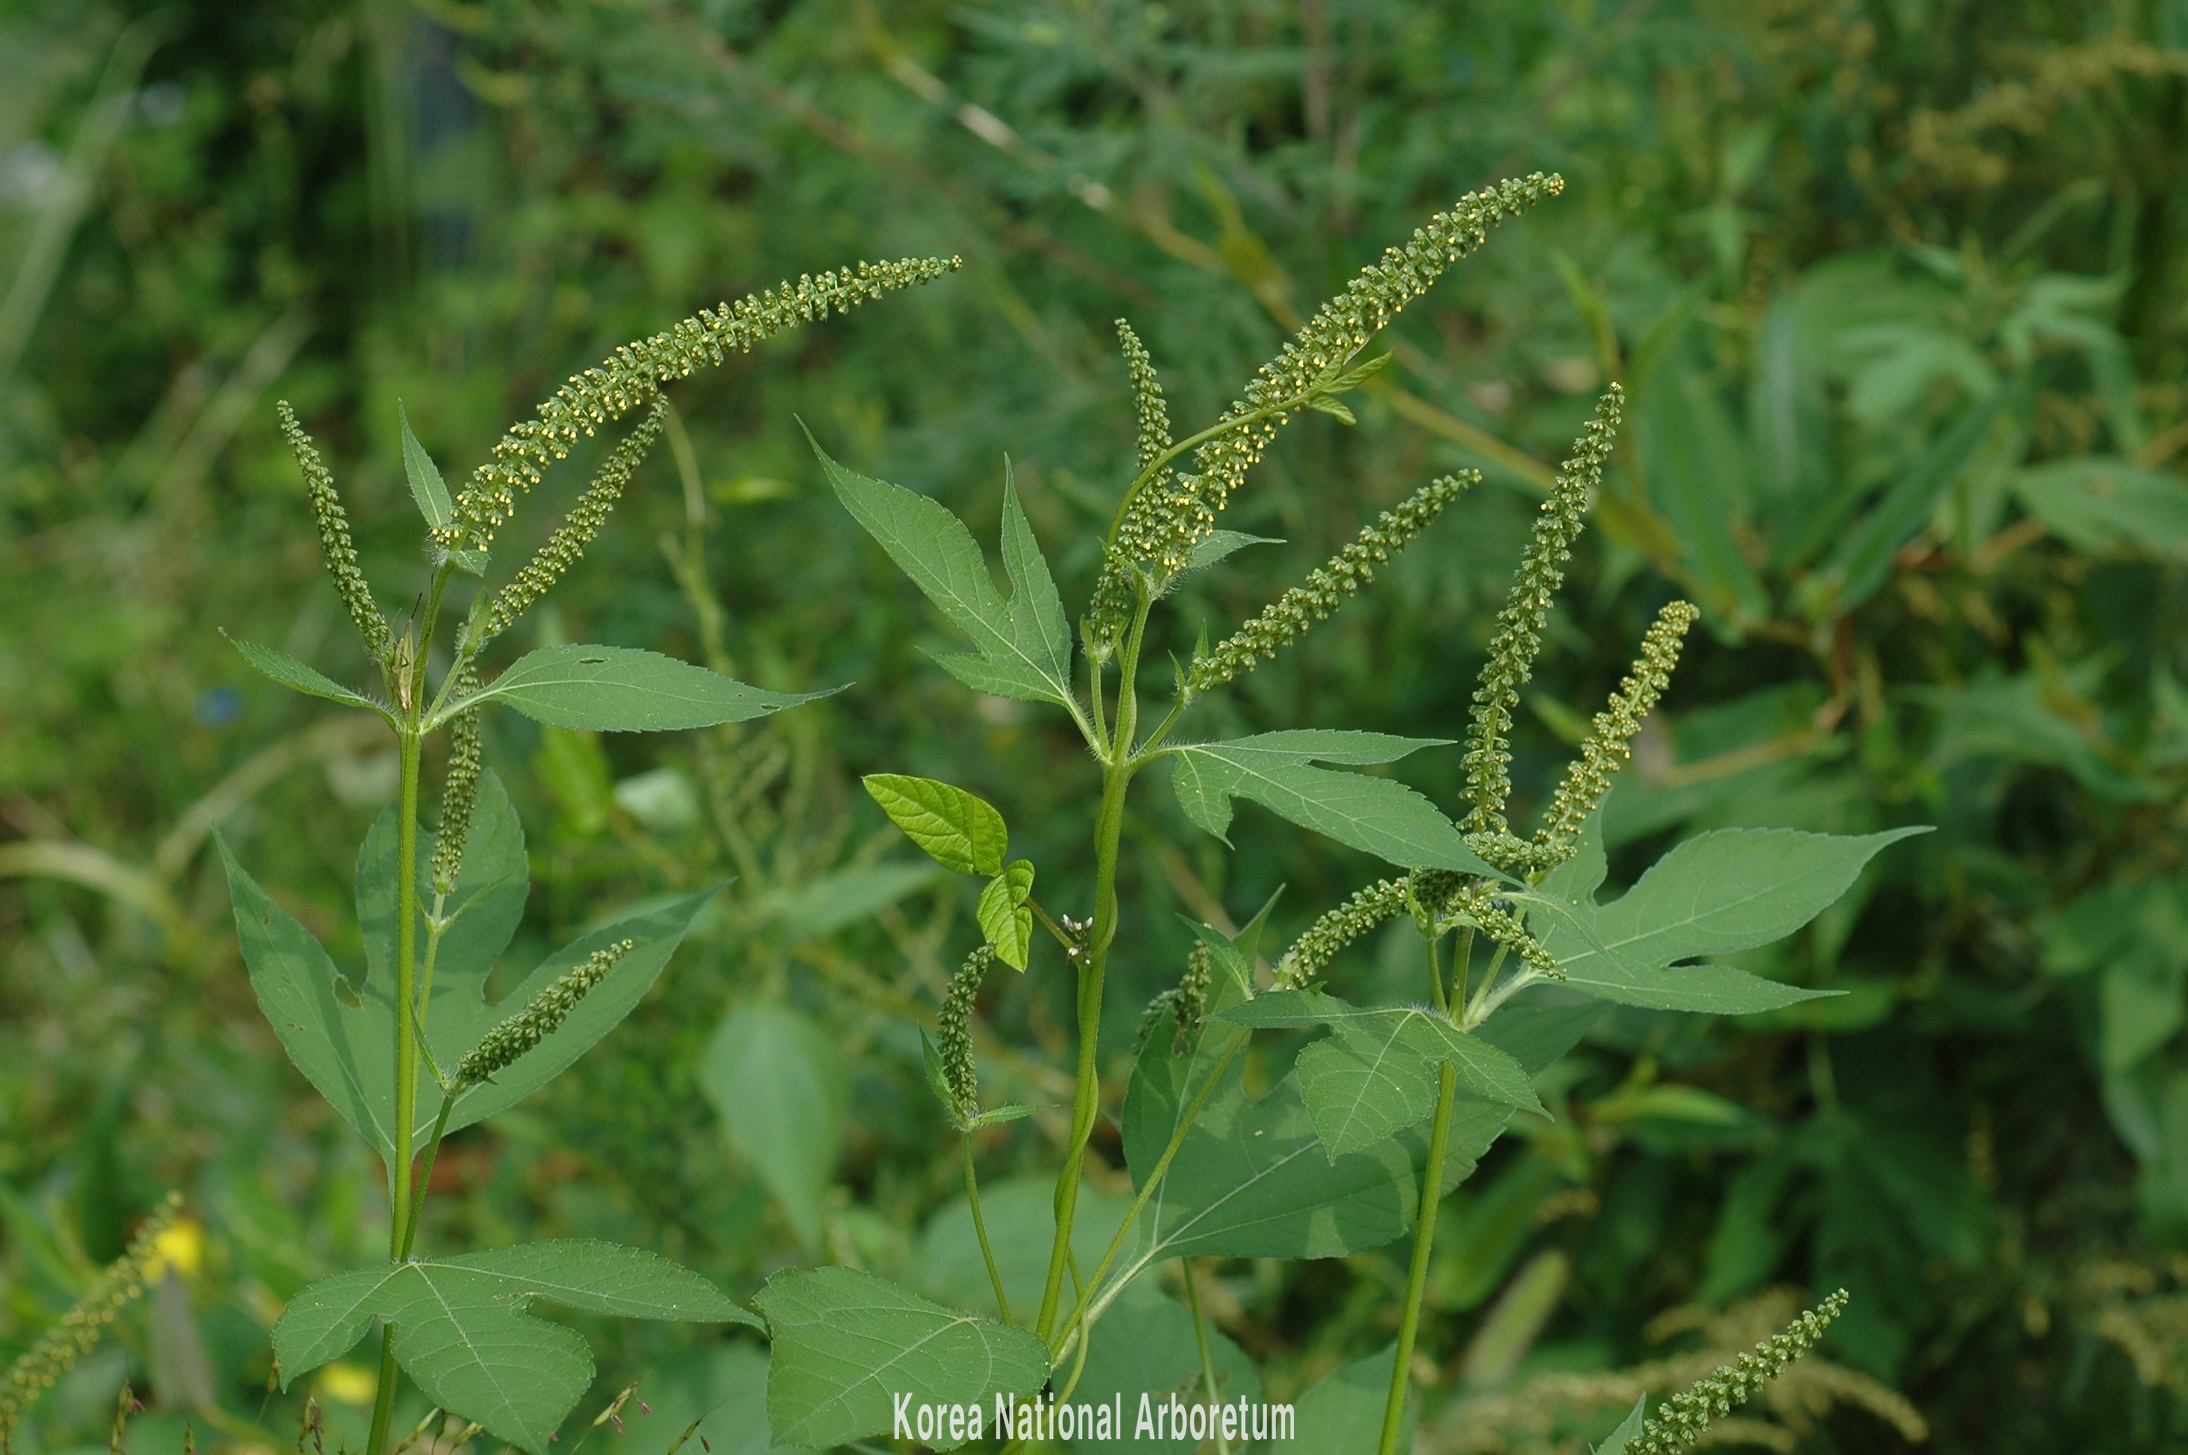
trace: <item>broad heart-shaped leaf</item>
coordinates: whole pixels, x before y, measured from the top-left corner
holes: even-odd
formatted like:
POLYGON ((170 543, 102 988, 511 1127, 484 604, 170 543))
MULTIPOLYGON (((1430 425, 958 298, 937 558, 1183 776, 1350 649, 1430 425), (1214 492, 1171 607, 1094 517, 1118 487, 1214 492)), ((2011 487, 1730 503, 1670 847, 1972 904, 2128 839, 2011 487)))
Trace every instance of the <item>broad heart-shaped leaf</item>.
POLYGON ((783 1006, 757 1003, 732 1012, 721 1022, 704 1055, 699 1072, 700 1087, 721 1117, 731 1145, 755 1168, 783 1208, 807 1248, 820 1247, 826 1192, 834 1179, 850 1098, 849 1072, 838 1042, 802 1012, 783 1006))
POLYGON ((985 800, 968 791, 937 780, 897 774, 871 774, 861 780, 870 795, 917 846, 944 867, 959 873, 984 877, 1002 873, 1008 848, 1008 830, 1000 813, 985 800))
POLYGON ((404 406, 398 401, 404 467, 413 496, 429 527, 436 530, 447 527, 454 519, 453 507, 441 472, 412 432, 404 406))
POLYGON ((1467 847, 1457 828, 1423 796, 1399 782, 1310 766, 1316 762, 1362 765, 1390 763, 1422 747, 1447 745, 1449 740, 1409 738, 1375 733, 1322 730, 1285 730, 1217 743, 1173 747, 1175 792, 1188 818, 1226 843, 1234 797, 1245 797, 1302 826, 1403 867, 1445 869, 1488 877, 1504 877, 1467 847))
POLYGON ((1782 985, 1725 965, 1674 966, 1694 956, 1728 953, 1768 943, 1799 928, 1844 893, 1869 859, 1888 844, 1927 830, 1916 827, 1863 836, 1837 836, 1778 829, 1726 829, 1700 835, 1673 848, 1620 899, 1598 907, 1586 891, 1576 900, 1546 895, 1533 900, 1545 920, 1543 940, 1574 988, 1616 1002, 1653 1008, 1735 1015, 1770 1010, 1828 993, 1782 985))
POLYGON ((553 1433, 592 1381, 594 1370, 588 1346, 575 1332, 531 1316, 526 1307, 539 1298, 579 1311, 667 1321, 760 1323, 701 1277, 649 1252, 591 1240, 557 1240, 446 1258, 427 1258, 337 1275, 313 1284, 289 1302, 271 1336, 284 1389, 292 1379, 346 1353, 378 1318, 393 1324, 395 1357, 429 1398, 453 1414, 476 1422, 500 1440, 543 1455, 553 1433))
POLYGON ((272 680, 298 692, 354 707, 366 708, 388 718, 386 709, 301 662, 277 650, 231 637, 223 631, 222 635, 250 666, 272 680))
MULTIPOLYGON (((711 890, 597 930, 550 957, 495 1006, 483 1000, 485 981, 521 917, 529 885, 521 827, 496 774, 482 778, 461 874, 444 912, 454 920, 440 945, 425 1019, 426 1041, 443 1067, 451 1069, 495 1025, 597 949, 629 937, 634 946, 538 1048, 460 1098, 448 1124, 453 1131, 509 1106, 560 1071, 622 1019, 650 987, 711 890)), ((272 902, 222 845, 244 955, 260 1005, 299 1070, 386 1159, 395 1152, 396 821, 392 807, 375 823, 359 853, 357 899, 367 967, 361 986, 343 976, 309 932, 272 902)), ((441 1094, 421 1065, 412 1139, 430 1130, 441 1094)), ((420 833, 421 877, 430 851, 430 836, 420 833)))
POLYGON ((769 1376, 768 1417, 776 1442, 824 1449, 891 1432, 896 1400, 908 1394, 912 1403, 988 1405, 995 1395, 1025 1395, 1039 1388, 1051 1372, 1045 1344, 1030 1332, 930 1301, 884 1279, 851 1268, 827 1267, 774 1274, 754 1300, 765 1315, 773 1347, 769 1376))
POLYGON ((812 446, 837 496, 854 517, 939 610, 976 645, 977 654, 940 655, 938 662, 975 690, 1006 698, 1071 704, 1071 634, 1053 579, 1020 505, 1007 464, 1002 537, 1003 560, 1014 594, 1006 603, 995 586, 980 548, 968 528, 942 504, 898 485, 857 474, 836 463, 815 441, 812 446))
MULTIPOLYGON (((1394 1344, 1334 1371, 1300 1395, 1295 1404, 1297 1449, 1323 1455, 1377 1455, 1395 1353, 1394 1344)), ((1396 1447, 1401 1450, 1414 1449, 1415 1409, 1409 1392, 1396 1447)))
POLYGON ((492 682, 449 709, 456 712, 497 699, 541 724, 567 729, 603 731, 669 731, 744 721, 829 695, 835 690, 802 694, 776 693, 753 687, 687 662, 646 650, 595 645, 561 645, 539 648, 521 657, 492 682))
POLYGON ((1027 968, 1033 932, 1033 914, 1026 904, 1034 879, 1034 867, 1030 861, 1020 859, 1008 864, 984 889, 978 902, 976 918, 983 934, 995 947, 997 957, 1012 968, 1023 971, 1027 968))

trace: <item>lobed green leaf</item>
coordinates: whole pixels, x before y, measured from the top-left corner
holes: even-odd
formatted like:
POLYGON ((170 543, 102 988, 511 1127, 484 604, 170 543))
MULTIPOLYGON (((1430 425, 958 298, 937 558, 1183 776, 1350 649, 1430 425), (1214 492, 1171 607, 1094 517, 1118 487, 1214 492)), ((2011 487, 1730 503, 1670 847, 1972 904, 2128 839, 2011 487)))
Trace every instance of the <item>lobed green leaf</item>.
POLYGON ((1027 1395, 1038 1389, 1051 1373, 1045 1344, 1030 1332, 933 1302, 882 1278, 851 1268, 827 1267, 774 1274, 755 1300, 766 1317, 773 1348, 768 1387, 768 1414, 775 1441, 824 1449, 890 1432, 894 1397, 909 1394, 915 1403, 991 1405, 993 1395, 1027 1395))
POLYGON ((446 1258, 417 1258, 400 1264, 339 1274, 314 1284, 292 1299, 273 1329, 273 1347, 283 1385, 353 1348, 376 1318, 393 1325, 395 1358, 432 1401, 512 1445, 540 1455, 593 1378, 593 1361, 583 1337, 529 1314, 528 1305, 541 1298, 572 1309, 621 1317, 684 1322, 735 1322, 759 1327, 760 1321, 699 1276, 649 1252, 590 1240, 557 1240, 446 1258))
POLYGON ((1007 603, 996 588, 980 548, 968 528, 943 505, 906 488, 844 469, 813 441, 813 448, 839 500, 922 592, 978 649, 977 654, 943 654, 937 662, 976 690, 1009 698, 1072 705, 1070 631, 1052 576, 1021 508, 1007 462, 1002 545, 1005 569, 1015 593, 1007 603))
POLYGON ((1337 772, 1311 765, 1318 762, 1363 765, 1390 763, 1423 747, 1448 745, 1449 740, 1408 738, 1378 733, 1291 729, 1217 743, 1180 745, 1168 751, 1174 760, 1173 784, 1180 806, 1194 823, 1226 842, 1234 797, 1245 797, 1302 826, 1406 868, 1438 868, 1491 877, 1502 877, 1468 847, 1456 827, 1422 795, 1394 780, 1337 772))

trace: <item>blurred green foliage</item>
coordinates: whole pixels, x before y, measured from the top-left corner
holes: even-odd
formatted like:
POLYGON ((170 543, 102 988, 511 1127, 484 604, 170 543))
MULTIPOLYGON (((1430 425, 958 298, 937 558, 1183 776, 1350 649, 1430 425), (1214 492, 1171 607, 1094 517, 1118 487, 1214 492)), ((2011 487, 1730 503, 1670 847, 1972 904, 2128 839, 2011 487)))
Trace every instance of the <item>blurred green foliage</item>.
MULTIPOLYGON (((374 578, 394 582, 411 538, 395 410, 457 471, 570 369, 717 299, 863 256, 963 253, 961 276, 792 336, 683 388, 671 437, 535 636, 660 647, 775 688, 857 685, 765 726, 621 742, 501 723, 487 750, 525 813, 540 881, 514 961, 633 904, 737 876, 633 1020, 547 1093, 449 1142, 428 1237, 611 1236, 667 1251, 742 1293, 784 1261, 824 1259, 933 1282, 957 1171, 923 1088, 917 1032, 973 931, 970 894, 917 864, 853 781, 871 769, 933 774, 994 797, 1059 881, 1087 851, 1043 837, 1044 805, 1084 791, 1093 769, 1067 737, 993 700, 959 733, 961 690, 919 652, 942 632, 819 485, 797 418, 841 457, 994 521, 1005 453, 1043 537, 1106 518, 1129 470, 1132 421, 1110 320, 1133 321, 1187 417, 1210 415, 1308 307, 1432 209, 1501 174, 1558 169, 1569 188, 1409 312, 1352 428, 1318 417, 1289 429, 1226 524, 1283 540, 1194 604, 1220 633, 1433 471, 1471 463, 1491 477, 1363 600, 1247 684, 1235 728, 1324 722, 1451 737, 1548 465, 1607 378, 1629 387, 1633 420, 1534 684, 1514 777, 1538 793, 1668 589, 1705 607, 1681 676, 1606 810, 1615 879, 1678 831, 1729 824, 1851 831, 1934 821, 1813 927, 1749 967, 1850 993, 1740 1024, 1620 1011, 1564 1064, 1557 1121, 1503 1147, 1446 1207, 1424 1354, 1439 1371, 1422 1449, 1570 1449, 1611 1422, 1584 1378, 1661 1354, 1641 1333, 1666 1308, 1732 1306, 1781 1284, 1855 1294, 1825 1352, 1911 1400, 1939 1451, 2164 1450, 2188 1430, 2188 647, 2188 390, 2188 3, 2042 0, 1182 0, 899 0, 429 0, 166 8, 9 0, 0 22, 0 1353, 29 1344, 171 1185, 190 1199, 177 1285, 51 1397, 25 1449, 102 1442, 125 1361, 152 1402, 127 1447, 280 1445, 298 1414, 267 1404, 267 1327, 289 1293, 385 1239, 377 1171, 315 1105, 251 1003, 205 839, 218 825, 315 930, 340 924, 348 852, 394 783, 385 744, 246 674, 215 627, 350 670, 271 402, 285 396, 332 451, 374 578), (811 1092, 766 1111, 744 1092, 755 1044, 811 1092)), ((1129 831, 1125 891, 1141 903, 1111 979, 1128 1007, 1173 979, 1189 942, 1170 909, 1223 923, 1289 881, 1295 920, 1365 871, 1264 816, 1231 856, 1154 797, 1129 831)), ((1332 1265, 1221 1268, 1209 1309, 1281 1394, 1380 1347, 1402 1246, 1332 1265)), ((645 1374, 663 1413, 632 1425, 655 1455, 710 1404, 717 1452, 751 1436, 752 1351, 678 1329, 602 1326, 603 1392, 645 1374)), ((988 1008, 1011 1046, 983 1052, 1010 1100, 1057 1102, 1069 995, 1033 975, 988 1008)), ((1851 1409, 1785 1427, 1819 1450, 1891 1449, 1920 1422, 1851 1409)), ((993 1162, 1059 1135, 1053 1113, 987 1134, 993 1162)), ((337 1369, 318 1381, 333 1436, 362 1429, 337 1369)), ((539 539, 582 460, 508 534, 539 539)), ((1449 801, 1458 755, 1409 775, 1449 801)), ((1389 969, 1370 945, 1336 972, 1359 983, 1389 969)), ((1083 591, 1095 559, 1055 562, 1083 591)))

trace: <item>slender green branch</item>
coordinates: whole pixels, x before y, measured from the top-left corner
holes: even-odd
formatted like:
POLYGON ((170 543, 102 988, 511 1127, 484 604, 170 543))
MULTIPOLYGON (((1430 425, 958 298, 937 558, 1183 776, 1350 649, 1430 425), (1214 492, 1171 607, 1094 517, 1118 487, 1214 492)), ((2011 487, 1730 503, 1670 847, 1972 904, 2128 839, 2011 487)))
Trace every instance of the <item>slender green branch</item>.
POLYGON ((1451 1008, 1447 994, 1440 959, 1440 935, 1431 933, 1425 936, 1427 942, 1428 968, 1434 1002, 1438 1011, 1445 1016, 1449 1016, 1451 1008))
POLYGON ((1453 1006, 1465 1006, 1467 1002, 1469 971, 1475 933, 1474 926, 1465 926, 1461 930, 1453 958, 1453 987, 1446 1003, 1453 1006))
POLYGON ((1468 1005, 1461 1020, 1461 1028, 1468 1028, 1479 1024, 1486 1012, 1484 1008, 1495 985, 1497 976, 1510 948, 1500 942, 1495 950, 1472 1000, 1468 1005))
POLYGON ((1002 1320, 1006 1325, 1014 1322, 1006 1290, 996 1261, 985 1225, 976 1176, 972 1139, 969 1132, 962 1136, 967 1191, 973 1224, 1002 1320))
POLYGON ((1024 904, 1035 917, 1067 950, 1076 948, 1077 940, 1060 926, 1041 905, 1029 895, 1024 904))
POLYGON ((1419 1220, 1379 1446, 1379 1455, 1395 1455, 1410 1381, 1410 1368, 1423 1300, 1442 1188, 1443 1166, 1457 1088, 1457 1069, 1447 1060, 1439 1065, 1439 1091, 1419 1203, 1419 1220))

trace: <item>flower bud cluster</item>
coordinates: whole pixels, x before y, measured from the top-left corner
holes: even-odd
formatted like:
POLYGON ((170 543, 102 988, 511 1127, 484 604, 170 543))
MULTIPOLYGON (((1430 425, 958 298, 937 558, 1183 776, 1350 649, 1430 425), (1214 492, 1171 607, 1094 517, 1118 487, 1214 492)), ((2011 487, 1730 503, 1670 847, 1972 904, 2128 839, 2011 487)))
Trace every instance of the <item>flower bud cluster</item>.
POLYGON ((657 396, 652 409, 636 429, 615 447, 564 520, 530 560, 494 597, 481 624, 479 638, 481 644, 501 634, 583 556, 585 546, 596 536, 665 422, 667 401, 657 396))
POLYGON ((979 991, 996 956, 993 943, 984 943, 972 951, 951 980, 937 1017, 936 1048, 941 1065, 943 1086, 952 1104, 946 1107, 952 1121, 960 1130, 971 1127, 980 1114, 971 1022, 979 991))
POLYGON ((1196 943, 1188 955, 1186 966, 1178 984, 1157 994, 1143 1012, 1135 1044, 1143 1047, 1165 1014, 1174 1012, 1176 1020, 1172 1054, 1184 1054, 1199 1031, 1206 1015, 1209 989, 1213 973, 1213 954, 1205 943, 1196 943))
POLYGON ((516 494, 538 484, 547 468, 568 455, 581 438, 654 398, 662 384, 746 351, 783 329, 838 313, 894 290, 940 277, 962 266, 954 257, 870 263, 796 280, 698 314, 653 337, 622 346, 598 366, 571 377, 530 419, 511 428, 455 500, 455 521, 434 534, 443 547, 483 549, 512 512, 516 494))
POLYGON ((1603 712, 1595 715, 1592 732, 1582 745, 1580 755, 1568 768, 1535 840, 1561 859, 1568 856, 1577 833, 1608 791, 1611 777, 1631 754, 1631 743, 1667 685, 1678 660, 1684 638, 1699 614, 1687 601, 1673 601, 1662 608, 1643 641, 1641 653, 1603 712))
MULTIPOLYGON (((444 782, 441 813, 431 863, 432 885, 439 895, 451 894, 459 877, 466 840, 474 813, 481 767, 480 713, 475 709, 457 714, 451 726, 449 759, 444 782)), ((451 690, 458 700, 477 689, 475 659, 466 659, 451 690)))
POLYGON ((1340 952, 1352 942, 1406 910, 1410 889, 1408 877, 1379 881, 1354 893, 1346 902, 1320 916, 1279 959, 1275 967, 1273 989, 1297 989, 1309 983, 1340 952))

